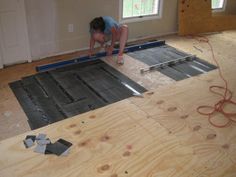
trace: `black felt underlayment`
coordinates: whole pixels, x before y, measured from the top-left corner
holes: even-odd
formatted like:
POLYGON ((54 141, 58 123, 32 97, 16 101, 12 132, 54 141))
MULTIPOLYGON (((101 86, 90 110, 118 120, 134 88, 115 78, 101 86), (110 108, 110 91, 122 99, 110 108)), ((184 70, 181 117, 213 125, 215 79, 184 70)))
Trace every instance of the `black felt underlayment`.
POLYGON ((127 84, 138 92, 142 93, 146 91, 146 89, 136 83, 121 73, 102 61, 98 60, 98 61, 84 63, 73 65, 43 73, 39 73, 35 75, 23 78, 20 80, 9 84, 14 93, 26 114, 28 118, 29 126, 33 129, 39 128, 44 126, 82 113, 102 107, 107 105, 127 98, 132 96, 133 92, 122 84, 122 82, 127 84))
MULTIPOLYGON (((217 68, 217 67, 207 62, 196 57, 193 61, 189 61, 166 67, 157 69, 158 71, 167 76, 177 81, 181 80, 211 71, 217 68)), ((141 61, 149 66, 161 63, 180 58, 185 57, 191 55, 184 52, 178 50, 168 45, 163 45, 163 46, 152 48, 134 52, 127 54, 134 58, 141 61)))

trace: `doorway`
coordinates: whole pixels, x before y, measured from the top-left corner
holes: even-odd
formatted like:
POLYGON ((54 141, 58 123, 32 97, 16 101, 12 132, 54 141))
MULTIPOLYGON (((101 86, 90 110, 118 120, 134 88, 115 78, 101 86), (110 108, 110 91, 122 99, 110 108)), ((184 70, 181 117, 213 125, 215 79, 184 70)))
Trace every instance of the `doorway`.
POLYGON ((30 46, 29 45, 27 26, 25 11, 25 7, 24 0, 0 0, 0 68, 4 66, 4 65, 8 65, 20 63, 25 62, 31 62, 30 46))

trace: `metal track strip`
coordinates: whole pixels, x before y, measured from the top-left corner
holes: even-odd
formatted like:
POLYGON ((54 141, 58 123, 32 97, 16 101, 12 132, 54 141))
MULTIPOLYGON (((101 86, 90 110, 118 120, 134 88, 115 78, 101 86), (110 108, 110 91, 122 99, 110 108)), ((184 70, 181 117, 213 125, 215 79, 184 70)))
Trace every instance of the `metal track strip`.
POLYGON ((190 56, 183 57, 169 61, 161 63, 156 64, 148 67, 149 68, 144 68, 139 71, 143 74, 144 74, 144 73, 159 69, 159 68, 163 68, 165 67, 174 65, 180 63, 188 61, 190 61, 195 60, 193 59, 197 57, 194 55, 188 55, 190 56))
MULTIPOLYGON (((55 63, 53 63, 45 65, 36 66, 36 70, 37 72, 41 72, 50 70, 59 68, 70 65, 87 62, 89 61, 93 61, 101 59, 102 57, 106 57, 107 55, 107 53, 105 52, 101 52, 91 57, 87 56, 82 57, 70 60, 63 61, 55 63)), ((154 42, 150 42, 142 44, 137 45, 129 46, 125 48, 124 53, 135 52, 133 51, 138 51, 150 48, 157 47, 164 45, 165 45, 165 41, 156 41, 154 42)), ((115 49, 112 54, 114 55, 119 53, 119 49, 115 49)))

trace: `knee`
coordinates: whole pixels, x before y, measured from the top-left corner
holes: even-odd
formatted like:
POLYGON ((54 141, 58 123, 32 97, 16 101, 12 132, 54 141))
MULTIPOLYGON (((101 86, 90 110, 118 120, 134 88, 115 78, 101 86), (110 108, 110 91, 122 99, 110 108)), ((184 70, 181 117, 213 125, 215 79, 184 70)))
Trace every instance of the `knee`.
POLYGON ((129 27, 128 29, 128 25, 123 25, 121 26, 122 30, 128 31, 129 27))
POLYGON ((126 37, 127 35, 128 37, 129 29, 127 25, 122 25, 121 29, 121 33, 126 35, 126 37))

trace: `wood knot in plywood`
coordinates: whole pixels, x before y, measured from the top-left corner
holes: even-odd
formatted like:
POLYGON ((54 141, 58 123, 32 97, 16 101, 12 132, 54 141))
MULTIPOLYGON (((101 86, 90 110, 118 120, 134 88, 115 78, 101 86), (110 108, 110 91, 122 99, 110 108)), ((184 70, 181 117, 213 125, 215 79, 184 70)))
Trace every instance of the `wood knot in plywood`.
POLYGON ((149 95, 153 95, 155 93, 153 92, 148 92, 145 94, 149 95))
POLYGON ((109 170, 110 169, 110 165, 106 164, 107 165, 104 165, 98 168, 97 171, 100 173, 102 173, 109 170))
POLYGON ((76 135, 82 134, 80 133, 83 131, 80 130, 78 130, 73 133, 76 135))
POLYGON ((113 174, 109 177, 118 177, 118 175, 117 174, 113 174))
POLYGON ((122 154, 124 155, 122 156, 127 157, 131 155, 131 152, 129 151, 127 151, 122 154))
POLYGON ((111 139, 111 137, 107 135, 102 136, 100 139, 102 142, 105 142, 111 139))
POLYGON ((69 128, 73 128, 76 127, 76 124, 73 124, 69 125, 69 128))
POLYGON ((222 148, 225 149, 229 149, 230 147, 230 145, 229 144, 226 144, 222 145, 222 148))
POLYGON ((208 136, 207 134, 207 139, 210 140, 216 138, 217 135, 215 134, 209 134, 208 136))
POLYGON ((89 139, 87 140, 86 140, 78 144, 80 147, 83 147, 88 145, 91 140, 89 139))
POLYGON ((172 107, 168 108, 169 113, 170 112, 173 112, 177 110, 177 107, 172 107))
POLYGON ((183 119, 186 119, 190 116, 188 115, 184 115, 179 118, 183 119))
POLYGON ((157 100, 156 104, 159 105, 163 104, 165 102, 162 100, 158 101, 157 100))
POLYGON ((95 115, 91 115, 89 118, 91 119, 95 119, 97 117, 95 115))
POLYGON ((125 147, 129 150, 130 150, 134 147, 132 145, 128 145, 125 147))
POLYGON ((198 131, 202 128, 200 127, 202 126, 198 125, 194 127, 193 130, 194 131, 198 131))

